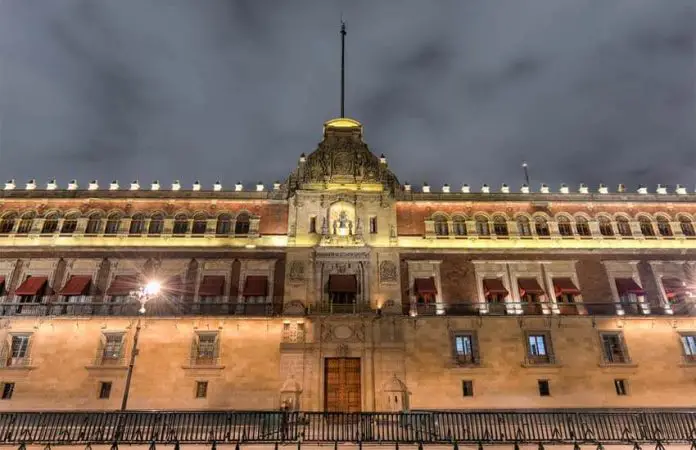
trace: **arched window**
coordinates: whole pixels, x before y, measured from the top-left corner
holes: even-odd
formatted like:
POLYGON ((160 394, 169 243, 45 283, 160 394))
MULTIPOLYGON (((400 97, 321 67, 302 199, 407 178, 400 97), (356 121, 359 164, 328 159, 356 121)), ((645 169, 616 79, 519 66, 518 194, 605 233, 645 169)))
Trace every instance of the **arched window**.
POLYGON ((558 226, 559 234, 564 237, 569 237, 573 236, 573 231, 571 223, 569 219, 564 216, 558 217, 558 226))
POLYGON ((664 217, 658 215, 657 220, 657 227, 660 235, 664 237, 669 237, 673 235, 671 225, 668 219, 664 217))
POLYGON ((41 234, 53 234, 57 231, 58 227, 59 218, 58 213, 50 213, 45 216, 43 224, 41 231, 41 234))
POLYGON ((535 220, 535 230, 537 235, 542 237, 546 237, 550 236, 550 232, 547 220, 545 218, 541 217, 537 217, 535 220))
POLYGON ((434 222, 435 234, 438 236, 448 236, 449 234, 447 219, 446 217, 439 215, 434 217, 434 222))
POLYGON ((154 213, 151 217, 148 230, 148 235, 152 235, 157 236, 163 234, 164 222, 164 218, 163 214, 159 213, 154 213))
POLYGON ((78 213, 71 213, 64 218, 60 233, 63 234, 72 234, 76 231, 78 218, 78 213))
POLYGON ((98 234, 101 230, 101 223, 102 225, 101 215, 98 213, 94 213, 89 216, 87 224, 85 230, 85 234, 93 235, 98 234))
POLYGON ((496 216, 493 220, 493 226, 495 235, 500 237, 504 237, 509 235, 507 223, 507 218, 500 216, 496 216))
POLYGON ((138 213, 131 216, 131 220, 129 230, 129 235, 142 235, 144 228, 144 214, 138 213))
POLYGON ((614 232, 612 223, 610 219, 603 216, 598 219, 599 224, 599 228, 601 235, 606 237, 610 237, 614 236, 614 232))
POLYGON ((246 235, 249 233, 250 225, 250 219, 248 213, 241 213, 236 217, 235 228, 235 235, 246 235))
POLYGON ((641 232, 645 237, 655 237, 655 231, 652 222, 648 217, 642 216, 639 219, 639 224, 641 232))
POLYGON ((685 236, 690 237, 696 236, 696 231, 692 222, 689 218, 684 217, 680 217, 679 221, 682 232, 685 236))
POLYGON ((224 236, 229 234, 231 230, 231 216, 225 213, 221 214, 217 217, 216 228, 216 235, 220 236, 224 236))
POLYGON ((455 236, 466 236, 467 234, 466 226, 466 222, 464 218, 460 216, 455 216, 453 219, 453 224, 454 232, 455 236))
POLYGON ((33 226, 35 215, 33 212, 28 212, 23 214, 18 225, 17 234, 24 235, 29 234, 33 226))
POLYGON ((529 218, 522 216, 517 219, 517 224, 518 232, 519 236, 524 237, 531 237, 532 233, 529 218))
POLYGON ((199 213, 194 216, 192 228, 192 234, 197 235, 204 235, 207 227, 207 215, 203 213, 199 213))
POLYGON ((111 213, 107 218, 106 223, 104 235, 115 235, 119 232, 121 218, 119 213, 111 213))
POLYGON ((580 217, 576 217, 576 230, 578 235, 580 236, 587 237, 591 236, 591 232, 588 221, 585 217, 579 216, 580 217))
POLYGON ((176 215, 174 219, 173 232, 174 235, 185 235, 188 231, 188 226, 189 224, 187 215, 182 213, 176 215))
POLYGON ((16 214, 9 214, 4 216, 0 222, 0 234, 7 234, 11 233, 14 228, 16 220, 16 214))
POLYGON ((488 219, 484 216, 476 216, 475 220, 475 224, 476 230, 478 236, 490 236, 490 229, 488 219))
POLYGON ((616 223, 618 232, 621 236, 628 237, 632 236, 632 233, 629 221, 627 218, 621 216, 616 219, 616 223))

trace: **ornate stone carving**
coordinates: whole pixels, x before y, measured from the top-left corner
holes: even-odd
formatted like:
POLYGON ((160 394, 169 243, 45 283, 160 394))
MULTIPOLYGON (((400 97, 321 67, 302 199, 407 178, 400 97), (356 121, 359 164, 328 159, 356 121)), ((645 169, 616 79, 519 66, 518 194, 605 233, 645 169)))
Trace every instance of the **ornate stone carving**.
POLYGON ((289 278, 291 282, 303 282, 305 278, 305 264, 301 261, 293 261, 290 266, 289 274, 289 278))
POLYGON ((380 282, 385 284, 390 283, 396 283, 398 278, 397 265, 390 261, 383 261, 380 263, 379 270, 380 282))
POLYGON ((343 344, 339 344, 336 349, 336 355, 339 357, 348 357, 349 353, 349 349, 347 345, 343 344))

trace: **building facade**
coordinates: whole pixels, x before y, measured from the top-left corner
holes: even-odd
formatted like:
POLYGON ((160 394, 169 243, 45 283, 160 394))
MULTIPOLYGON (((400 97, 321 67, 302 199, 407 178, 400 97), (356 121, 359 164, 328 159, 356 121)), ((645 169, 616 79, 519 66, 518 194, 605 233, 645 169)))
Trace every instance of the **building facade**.
POLYGON ((0 374, 2 411, 119 409, 125 388, 136 328, 140 328, 128 404, 131 409, 370 411, 554 408, 693 407, 696 390, 696 196, 683 188, 609 192, 608 187, 572 189, 510 192, 510 188, 471 190, 416 188, 398 181, 384 158, 374 155, 363 141, 361 123, 343 117, 324 123, 323 139, 314 152, 300 156, 298 166, 283 183, 232 189, 150 185, 67 186, 7 183, 0 196, 0 374), (131 293, 152 279, 162 283, 162 294, 146 303, 144 315, 131 293))

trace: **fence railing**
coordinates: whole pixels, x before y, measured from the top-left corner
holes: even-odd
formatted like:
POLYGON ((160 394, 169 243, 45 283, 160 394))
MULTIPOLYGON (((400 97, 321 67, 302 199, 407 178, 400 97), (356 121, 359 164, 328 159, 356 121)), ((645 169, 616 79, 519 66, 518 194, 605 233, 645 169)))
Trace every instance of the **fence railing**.
POLYGON ((181 412, 0 412, 0 444, 91 444, 214 443, 245 443, 302 442, 327 443, 341 442, 408 443, 471 443, 492 444, 515 443, 660 443, 688 443, 696 441, 696 410, 544 410, 540 411, 451 411, 395 413, 250 412, 199 411, 181 412))

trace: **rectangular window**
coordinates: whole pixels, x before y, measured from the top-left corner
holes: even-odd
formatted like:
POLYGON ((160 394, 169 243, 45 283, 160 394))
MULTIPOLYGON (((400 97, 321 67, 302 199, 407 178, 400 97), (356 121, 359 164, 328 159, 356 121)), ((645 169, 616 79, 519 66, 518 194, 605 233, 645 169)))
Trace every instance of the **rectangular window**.
POLYGON ((121 358, 122 347, 123 339, 123 334, 119 333, 105 333, 104 336, 104 346, 102 354, 102 363, 109 363, 118 362, 121 358))
POLYGON ((627 395, 627 380, 621 379, 615 379, 614 382, 615 389, 618 396, 623 396, 627 395))
POLYGON ((0 397, 4 400, 8 400, 12 398, 13 392, 14 392, 15 384, 14 382, 5 382, 4 384, 3 382, 2 397, 0 397))
POLYGON ((602 354, 604 362, 610 364, 625 364, 630 362, 625 347, 622 334, 619 332, 609 332, 605 333, 601 333, 600 335, 602 347, 602 354))
POLYGON ((542 396, 550 396, 550 386, 549 381, 544 379, 540 379, 539 381, 538 379, 538 385, 539 395, 542 396))
POLYGON ((27 355, 28 348, 30 336, 26 335, 13 335, 11 343, 11 358, 25 358, 27 355))
POLYGON ((474 364, 478 363, 475 334, 471 333, 458 333, 454 335, 453 342, 454 357, 457 364, 474 364))
POLYGON ((463 396, 466 397, 472 397, 474 396, 473 385, 473 381, 471 380, 463 380, 462 382, 462 386, 463 396))
POLYGON ((207 396, 208 382, 206 381, 197 381, 196 384, 196 398, 206 398, 207 396))
POLYGON ((106 399, 110 398, 110 395, 112 386, 112 382, 100 382, 99 397, 99 399, 106 399))
POLYGON ((369 222, 370 229, 370 233, 373 234, 377 233, 377 217, 370 217, 369 222))
POLYGON ((696 362, 696 335, 692 334, 685 334, 681 335, 681 339, 685 358, 686 362, 696 362))
POLYGON ((218 352, 218 337, 217 333, 211 332, 205 332, 201 333, 198 333, 196 337, 196 347, 193 356, 195 365, 212 365, 216 363, 218 352))
POLYGON ((309 228, 309 233, 315 233, 317 232, 316 225, 316 217, 312 216, 314 217, 310 217, 309 228))
POLYGON ((551 349, 550 334, 535 332, 527 334, 527 363, 532 364, 548 364, 553 362, 553 358, 551 349))

